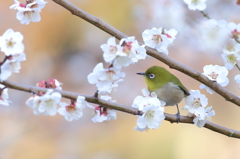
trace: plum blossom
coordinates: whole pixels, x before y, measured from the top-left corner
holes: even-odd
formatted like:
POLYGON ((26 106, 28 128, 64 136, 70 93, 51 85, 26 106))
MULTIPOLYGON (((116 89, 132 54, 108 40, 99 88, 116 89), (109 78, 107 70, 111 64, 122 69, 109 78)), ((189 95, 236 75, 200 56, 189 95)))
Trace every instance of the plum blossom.
POLYGON ((138 108, 138 110, 142 111, 143 114, 141 115, 136 115, 139 117, 137 121, 137 127, 135 127, 135 130, 143 132, 141 131, 144 131, 150 129, 154 129, 158 128, 161 124, 162 120, 166 119, 165 118, 164 113, 164 108, 165 102, 159 100, 155 92, 150 93, 147 89, 144 89, 142 90, 143 96, 137 96, 134 100, 132 106, 133 107, 138 108))
POLYGON ((199 127, 203 127, 207 121, 207 119, 210 119, 210 117, 215 115, 215 111, 213 109, 211 112, 212 107, 206 107, 208 104, 208 100, 205 95, 201 94, 199 90, 191 90, 190 93, 190 95, 185 98, 186 105, 185 105, 183 109, 188 111, 188 116, 195 118, 193 120, 194 124, 198 126, 199 127))
POLYGON ((103 52, 103 57, 105 61, 105 62, 110 63, 112 63, 117 56, 117 53, 120 49, 120 45, 116 44, 116 42, 115 37, 110 37, 107 42, 107 44, 103 44, 100 46, 102 50, 104 53, 103 52))
POLYGON ((177 36, 177 31, 174 29, 170 29, 168 32, 166 29, 162 28, 156 29, 158 28, 153 28, 150 30, 148 29, 143 32, 142 34, 143 40, 145 44, 145 45, 158 50, 158 51, 163 53, 167 55, 168 53, 168 46, 172 44, 175 39, 176 34, 177 36))
MULTIPOLYGON (((94 115, 92 119, 92 120, 94 123, 107 121, 112 120, 116 120, 117 116, 116 115, 116 111, 109 108, 108 108, 101 106, 95 106, 87 105, 94 110, 94 115)), ((114 100, 112 100, 110 96, 101 96, 100 98, 104 100, 110 101, 113 102, 117 102, 114 100)))
POLYGON ((4 85, 0 84, 0 105, 9 106, 9 102, 10 103, 12 102, 8 100, 9 96, 8 95, 8 90, 4 85))
POLYGON ((186 106, 182 108, 185 110, 188 110, 190 114, 191 113, 194 113, 197 108, 202 107, 206 107, 208 104, 208 100, 205 95, 201 94, 199 90, 191 90, 190 93, 190 95, 185 98, 186 105, 184 105, 186 106))
MULTIPOLYGON (((227 86, 229 82, 229 80, 227 76, 228 74, 228 70, 224 67, 216 65, 212 66, 214 65, 207 65, 203 67, 204 72, 203 75, 205 75, 210 80, 216 82, 222 86, 223 87, 227 86)), ((209 88, 208 90, 208 87, 202 84, 200 86, 201 89, 205 88, 211 95, 214 91, 209 88)))
POLYGON ((125 77, 125 73, 121 72, 120 68, 116 68, 111 65, 109 68, 105 69, 104 70, 103 65, 104 64, 100 63, 98 64, 97 64, 93 71, 93 72, 88 75, 88 82, 91 84, 96 84, 97 87, 100 94, 105 93, 111 93, 112 89, 116 87, 118 87, 118 82, 124 81, 121 78, 125 77))
POLYGON ((0 37, 0 47, 1 51, 5 53, 6 57, 7 56, 17 53, 22 53, 24 50, 24 46, 22 42, 23 38, 23 35, 19 32, 15 32, 11 29, 9 29, 1 36, 0 37))
POLYGON ((139 117, 137 121, 137 127, 135 127, 135 130, 140 131, 140 132, 145 131, 149 129, 156 129, 160 126, 162 121, 165 119, 164 112, 164 108, 156 105, 150 105, 148 106, 143 108, 142 111, 144 113, 140 116, 139 117))
POLYGON ((39 22, 41 19, 40 15, 41 9, 43 9, 45 6, 45 4, 48 3, 43 0, 26 0, 26 4, 20 3, 19 1, 15 0, 13 1, 16 3, 11 6, 10 5, 10 9, 13 9, 18 10, 16 17, 20 22, 21 24, 25 24, 28 25, 31 21, 34 22, 39 22))
POLYGON ((210 117, 215 115, 215 111, 210 109, 212 109, 212 107, 207 107, 205 110, 203 107, 199 107, 195 112, 193 116, 194 117, 193 121, 195 125, 201 128, 202 127, 206 124, 207 120, 211 119, 212 118, 210 117))
POLYGON ((240 24, 236 24, 232 22, 231 22, 227 24, 227 28, 229 29, 230 34, 232 38, 238 40, 239 42, 240 38, 240 35, 239 37, 240 33, 240 24))
POLYGON ((189 10, 198 10, 202 11, 206 9, 206 1, 208 0, 184 0, 184 1, 188 6, 189 10))
POLYGON ((59 103, 61 99, 61 94, 57 92, 53 92, 53 90, 49 89, 45 94, 40 96, 38 95, 34 95, 34 96, 29 98, 26 102, 26 103, 29 107, 33 109, 35 115, 37 115, 41 114, 53 116, 56 115, 57 111, 57 106, 59 103))
POLYGON ((116 44, 115 37, 110 37, 107 42, 107 44, 105 44, 101 45, 101 48, 104 53, 103 52, 103 57, 106 62, 109 63, 113 64, 114 67, 118 68, 125 67, 131 64, 136 62, 141 59, 145 59, 146 57, 146 50, 143 45, 141 47, 135 39, 135 37, 131 37, 123 38, 120 40, 119 44, 116 44))
POLYGON ((151 105, 151 104, 160 106, 164 106, 166 104, 165 102, 158 99, 156 94, 155 92, 151 92, 151 93, 146 89, 142 89, 143 96, 137 96, 134 100, 132 106, 133 107, 138 109, 141 110, 145 107, 151 105))
POLYGON ((59 114, 64 116, 67 121, 77 120, 81 118, 83 114, 83 112, 82 111, 85 106, 88 106, 88 104, 85 100, 85 97, 81 96, 78 96, 77 100, 74 100, 70 103, 72 104, 68 104, 64 102, 60 102, 60 104, 59 102, 60 108, 58 108, 58 112, 59 114))
POLYGON ((15 54, 4 57, 6 58, 6 60, 1 66, 1 68, 0 81, 4 81, 5 80, 9 77, 10 77, 12 73, 19 73, 19 71, 21 68, 20 64, 22 63, 19 63, 26 60, 26 56, 25 53, 17 53, 15 54))
POLYGON ((233 69, 237 62, 238 61, 240 60, 240 56, 239 54, 240 48, 240 44, 236 42, 236 41, 232 39, 230 44, 228 44, 228 46, 224 49, 222 55, 221 53, 222 58, 224 61, 225 67, 229 70, 233 69))

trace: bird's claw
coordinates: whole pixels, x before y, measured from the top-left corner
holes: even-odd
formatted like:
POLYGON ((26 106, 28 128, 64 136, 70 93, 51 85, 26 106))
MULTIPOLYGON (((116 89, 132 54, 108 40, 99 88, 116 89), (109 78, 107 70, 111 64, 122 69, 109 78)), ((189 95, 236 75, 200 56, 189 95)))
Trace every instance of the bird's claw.
POLYGON ((179 123, 181 119, 180 113, 179 112, 175 114, 177 117, 177 123, 179 123))

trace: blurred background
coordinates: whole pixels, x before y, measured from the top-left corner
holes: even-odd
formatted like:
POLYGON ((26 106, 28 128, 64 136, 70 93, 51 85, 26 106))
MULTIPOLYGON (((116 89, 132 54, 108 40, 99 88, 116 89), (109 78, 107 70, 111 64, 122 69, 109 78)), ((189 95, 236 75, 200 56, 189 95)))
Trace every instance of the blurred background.
MULTIPOLYGON (((9 90, 10 99, 13 103, 8 107, 0 106, 0 159, 77 159, 81 158, 92 159, 115 159, 130 158, 135 159, 155 158, 178 159, 200 159, 204 158, 231 159, 240 158, 240 140, 227 137, 204 128, 200 128, 190 124, 174 124, 164 121, 159 129, 142 132, 134 131, 138 117, 121 112, 117 112, 117 119, 104 123, 95 123, 91 121, 93 111, 85 107, 83 116, 79 121, 67 122, 63 116, 57 115, 53 117, 41 115, 35 116, 31 108, 26 106, 25 102, 31 94, 14 90, 9 90)), ((93 95, 97 87, 88 83, 87 76, 99 62, 104 62, 100 45, 106 43, 110 36, 106 33, 77 17, 72 15, 64 8, 49 0, 42 12, 40 22, 23 25, 16 19, 16 11, 8 8, 15 2, 1 0, 0 5, 0 17, 1 21, 0 30, 0 36, 9 28, 22 33, 24 37, 25 52, 27 57, 27 61, 22 62, 20 73, 12 75, 9 80, 23 84, 34 85, 39 81, 55 78, 62 82, 64 90, 89 95, 93 95)), ((198 11, 190 11, 184 1, 168 0, 123 0, 119 1, 107 0, 71 0, 75 5, 106 22, 129 36, 134 36, 142 43, 141 33, 146 29, 163 27, 167 29, 175 28, 179 32, 174 43, 169 49, 169 56, 174 59, 191 67, 201 72, 204 66, 210 64, 224 66, 220 55, 225 44, 220 42, 218 38, 211 42, 203 39, 201 34, 204 29, 203 24, 208 20, 198 11)), ((141 60, 135 64, 123 69, 126 74, 124 82, 120 83, 118 89, 111 96, 120 103, 131 106, 133 99, 138 95, 142 95, 141 91, 146 85, 143 78, 135 74, 138 72, 142 72, 152 65, 158 65, 168 69, 179 78, 188 89, 199 89, 200 83, 176 70, 170 70, 166 64, 148 56, 145 60, 141 60)), ((240 111, 239 107, 226 101, 220 96, 216 94, 210 95, 204 90, 199 90, 209 98, 209 106, 213 106, 217 116, 212 117, 212 122, 233 129, 240 130, 240 111)), ((236 0, 212 0, 207 2, 207 7, 205 11, 212 18, 218 20, 224 19, 228 22, 240 23, 240 6, 236 6, 236 0)), ((239 88, 233 77, 240 72, 235 67, 229 74, 230 84, 225 88, 239 96, 239 88)), ((176 107, 167 107, 165 111, 172 114, 176 114, 176 107)), ((187 111, 181 110, 181 115, 186 115, 187 111)), ((184 106, 185 102, 181 101, 180 108, 184 106)))

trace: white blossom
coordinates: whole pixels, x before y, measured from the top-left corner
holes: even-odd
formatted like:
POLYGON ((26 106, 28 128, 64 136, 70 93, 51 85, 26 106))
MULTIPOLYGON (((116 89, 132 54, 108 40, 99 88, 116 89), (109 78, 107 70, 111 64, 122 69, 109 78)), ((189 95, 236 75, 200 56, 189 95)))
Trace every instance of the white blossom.
POLYGON ((203 75, 207 76, 210 80, 217 82, 219 84, 224 87, 227 85, 228 85, 229 81, 228 76, 227 78, 228 72, 228 70, 224 67, 216 65, 212 66, 214 65, 206 65, 205 67, 204 65, 203 71, 204 71, 203 75))
POLYGON ((210 119, 210 115, 211 116, 215 115, 215 111, 213 109, 211 112, 212 107, 206 107, 208 103, 208 100, 205 95, 201 94, 199 90, 191 90, 190 93, 190 95, 185 98, 186 105, 185 105, 183 109, 188 111, 188 116, 195 118, 193 120, 194 124, 198 126, 199 127, 203 127, 207 121, 207 119, 210 119))
MULTIPOLYGON (((203 75, 204 75, 209 78, 208 79, 218 83, 219 84, 223 87, 227 86, 229 82, 229 80, 227 76, 228 74, 228 70, 224 67, 216 65, 212 66, 214 65, 207 65, 203 67, 204 72, 203 75)), ((213 91, 214 90, 212 90, 206 86, 202 84, 200 86, 201 89, 205 88, 209 93, 210 91, 212 95, 213 91)))
POLYGON ((5 80, 9 77, 10 77, 12 73, 19 73, 20 68, 21 70, 20 62, 24 61, 26 60, 26 56, 25 53, 19 53, 15 54, 8 56, 6 61, 2 64, 1 68, 0 81, 4 81, 5 80))
POLYGON ((36 95, 35 95, 31 97, 26 101, 26 105, 33 109, 33 113, 36 115, 42 114, 38 111, 38 109, 39 105, 41 101, 40 98, 40 96, 36 95))
POLYGON ((30 97, 26 102, 26 104, 34 110, 34 114, 38 115, 39 114, 49 115, 52 116, 56 115, 57 111, 57 106, 59 103, 61 99, 61 94, 57 92, 53 92, 53 90, 48 90, 45 94, 41 96, 35 95, 34 97, 30 97))
MULTIPOLYGON (((92 120, 94 123, 107 121, 112 120, 116 120, 117 117, 116 112, 117 111, 101 106, 93 106, 89 105, 90 108, 94 109, 94 115, 92 119, 92 120)), ((109 96, 101 96, 100 98, 104 100, 110 101, 112 102, 116 102, 115 100, 111 100, 113 99, 109 96)))
POLYGON ((229 43, 225 49, 224 48, 222 55, 221 53, 222 58, 224 61, 225 67, 229 70, 233 69, 237 62, 238 61, 240 60, 240 56, 239 54, 240 48, 240 44, 236 42, 236 41, 232 39, 230 45, 229 43))
POLYGON ((157 105, 152 105, 145 107, 142 109, 143 115, 139 116, 138 120, 137 121, 137 127, 135 127, 135 131, 136 130, 141 132, 149 129, 156 129, 160 126, 162 121, 165 119, 164 112, 164 108, 157 105))
POLYGON ((8 100, 9 96, 8 93, 8 89, 3 87, 5 87, 5 86, 1 84, 0 85, 0 105, 9 106, 9 102, 10 103, 12 102, 8 100))
POLYGON ((138 60, 143 59, 145 59, 147 55, 146 52, 145 45, 140 46, 137 42, 135 46, 136 46, 136 55, 131 58, 133 60, 131 61, 135 63, 138 62, 138 60))
POLYGON ((142 90, 143 96, 137 96, 134 100, 132 106, 133 107, 143 112, 143 115, 138 115, 137 126, 136 128, 135 126, 135 130, 142 131, 144 131, 148 129, 154 129, 158 128, 161 124, 161 121, 165 119, 164 112, 164 108, 165 102, 159 100, 155 92, 150 93, 147 89, 144 89, 142 90))
POLYGON ((123 38, 120 40, 119 44, 116 44, 115 37, 110 37, 107 42, 107 44, 105 44, 101 45, 102 51, 104 52, 103 55, 104 60, 109 63, 113 64, 114 67, 118 68, 125 67, 131 64, 132 63, 134 63, 141 59, 145 59, 146 57, 146 50, 143 45, 141 47, 135 39, 135 37, 131 37, 123 38))
POLYGON ((104 53, 103 52, 103 57, 105 61, 105 62, 110 63, 112 63, 117 56, 117 53, 120 49, 120 45, 117 45, 116 42, 115 37, 110 37, 107 42, 107 44, 103 44, 100 46, 102 50, 104 53))
POLYGON ((210 117, 215 115, 215 111, 210 109, 212 109, 212 107, 207 107, 205 110, 203 107, 199 107, 195 113, 194 112, 194 117, 193 121, 195 125, 201 128, 202 127, 205 125, 208 119, 210 119, 212 118, 210 117))
POLYGON ((144 89, 142 90, 143 96, 137 96, 134 100, 132 106, 133 107, 138 109, 141 110, 145 107, 148 106, 152 105, 163 106, 166 104, 165 102, 158 99, 156 93, 154 92, 150 93, 147 89, 144 89))
POLYGON ((19 32, 15 32, 11 29, 9 29, 1 36, 0 37, 0 47, 1 51, 5 53, 6 56, 8 56, 12 54, 18 53, 22 53, 24 50, 24 46, 22 42, 23 38, 23 35, 19 32))
POLYGON ((120 82, 124 80, 119 78, 125 77, 125 73, 121 72, 120 68, 110 67, 108 69, 104 69, 102 63, 98 63, 100 64, 97 64, 93 71, 93 72, 88 75, 88 82, 91 84, 96 84, 97 87, 100 94, 108 92, 109 94, 112 90, 112 89, 118 86, 118 82, 120 82))
POLYGON ((48 3, 43 0, 27 0, 25 5, 16 0, 13 1, 16 3, 9 7, 11 8, 9 9, 13 9, 18 10, 16 17, 20 22, 22 24, 28 24, 32 21, 33 22, 39 22, 41 19, 40 15, 41 9, 43 9, 45 6, 45 4, 48 3))
POLYGON ((198 10, 202 11, 206 9, 206 1, 208 0, 184 0, 184 2, 189 6, 187 7, 191 10, 198 10))
POLYGON ((208 104, 208 100, 205 95, 201 94, 199 90, 191 90, 190 93, 190 95, 185 98, 186 105, 184 105, 186 106, 182 109, 187 110, 191 113, 194 113, 197 108, 202 107, 206 107, 208 104))
POLYGON ((67 121, 77 120, 81 118, 83 114, 82 109, 89 104, 85 101, 85 97, 81 96, 78 96, 77 100, 73 103, 69 104, 62 102, 59 103, 60 107, 59 109, 58 107, 58 112, 59 114, 64 116, 67 121))
POLYGON ((175 29, 171 29, 168 31, 165 29, 161 28, 157 29, 158 28, 153 28, 150 30, 148 29, 143 32, 142 34, 143 40, 145 44, 145 45, 158 50, 160 52, 165 53, 163 54, 168 54, 168 46, 172 44, 174 40, 176 35, 177 35, 177 31, 175 29))
POLYGON ((227 24, 227 26, 229 30, 230 34, 232 37, 233 38, 237 40, 240 40, 240 35, 239 37, 240 33, 240 24, 236 24, 232 22, 231 22, 227 24))

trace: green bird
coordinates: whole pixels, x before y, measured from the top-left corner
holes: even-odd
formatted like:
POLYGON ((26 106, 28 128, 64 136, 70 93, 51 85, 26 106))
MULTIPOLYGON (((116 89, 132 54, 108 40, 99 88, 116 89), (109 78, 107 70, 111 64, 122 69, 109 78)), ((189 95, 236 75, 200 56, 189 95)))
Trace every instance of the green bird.
POLYGON ((180 112, 178 106, 178 102, 179 104, 182 100, 184 98, 190 94, 186 88, 180 81, 179 79, 164 68, 159 66, 153 66, 149 68, 148 68, 146 72, 144 73, 136 73, 139 75, 143 75, 147 84, 148 88, 148 89, 150 92, 154 92, 156 93, 158 98, 163 101, 167 103, 166 104, 165 106, 172 106, 176 105, 177 107, 177 111, 178 111, 176 115, 178 119, 178 123, 180 120, 180 112))

